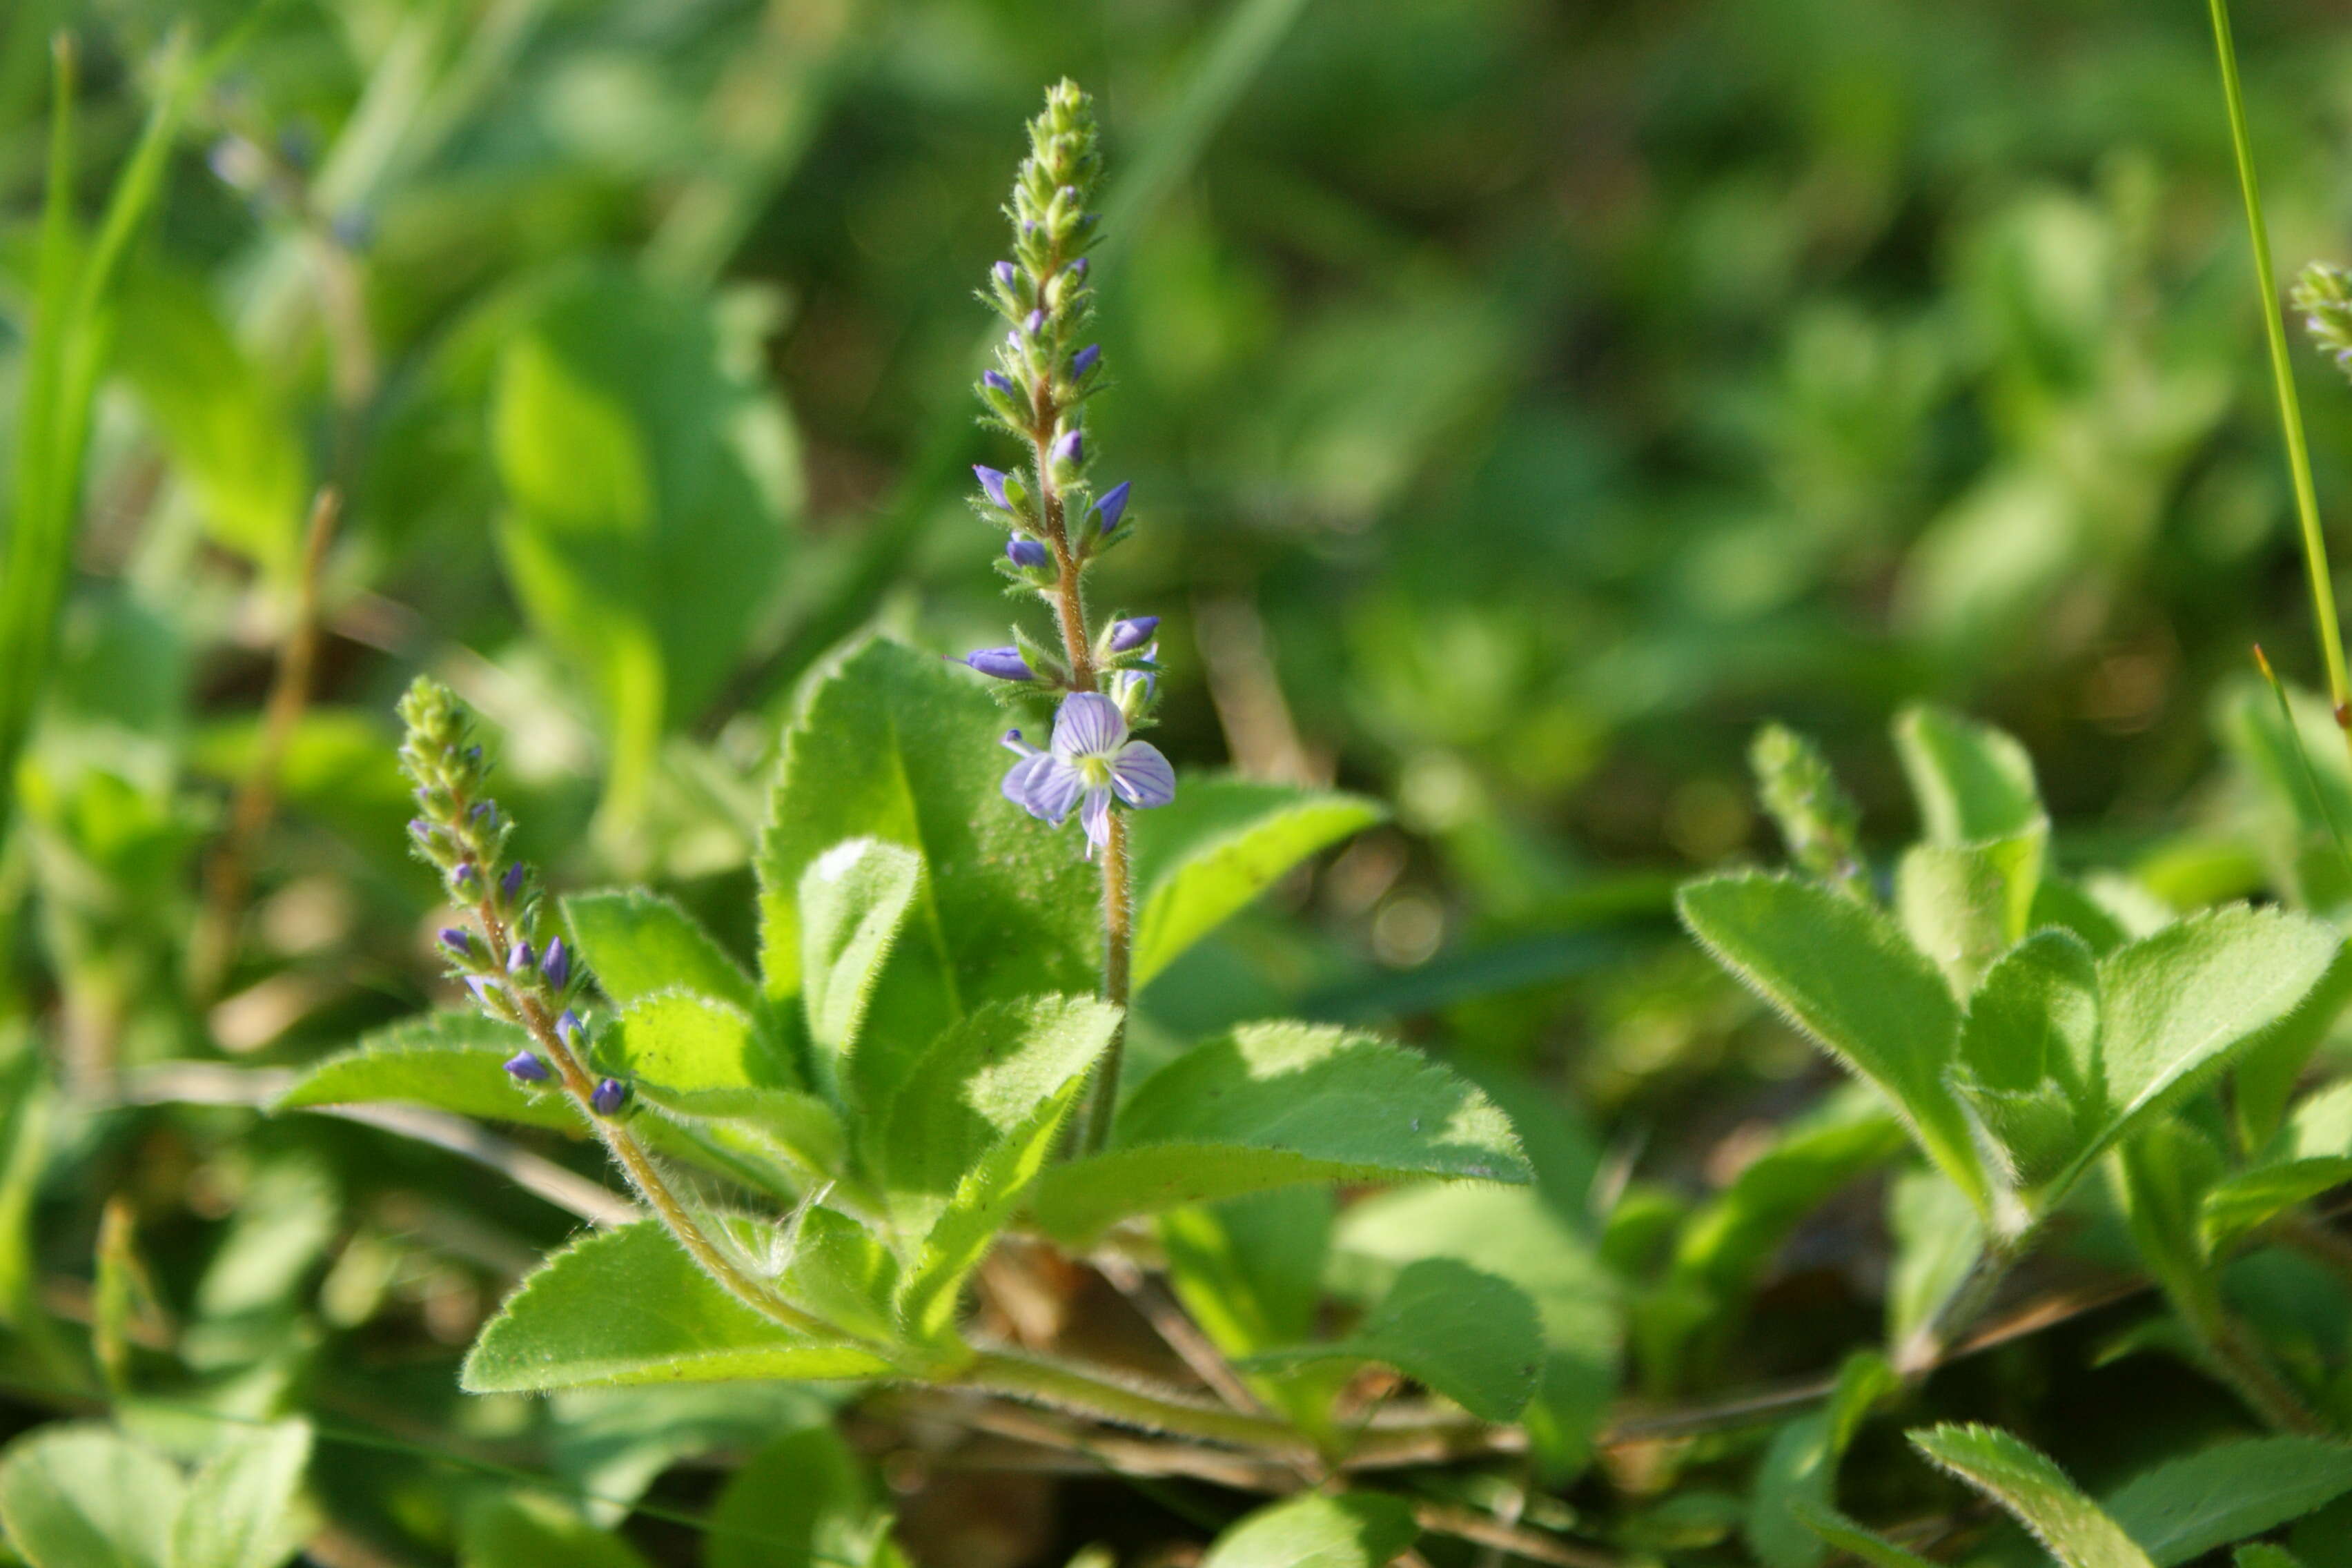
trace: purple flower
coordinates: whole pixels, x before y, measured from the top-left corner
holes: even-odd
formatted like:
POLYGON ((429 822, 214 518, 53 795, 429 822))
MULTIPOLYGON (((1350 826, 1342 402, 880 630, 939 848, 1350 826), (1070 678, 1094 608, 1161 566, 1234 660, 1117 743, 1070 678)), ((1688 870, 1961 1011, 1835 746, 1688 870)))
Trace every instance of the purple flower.
POLYGON ((1113 795, 1131 807, 1156 807, 1172 801, 1175 784, 1171 765, 1151 743, 1130 738, 1127 719, 1115 700, 1097 692, 1077 692, 1066 699, 1057 713, 1050 751, 1039 752, 1023 742, 1018 731, 1007 732, 1003 743, 1022 756, 1002 781, 1003 795, 1039 819, 1057 826, 1076 805, 1091 847, 1098 848, 1107 841, 1113 795))
POLYGON ((548 984, 559 993, 564 989, 570 977, 570 954, 561 937, 550 940, 541 963, 541 973, 548 984))
POLYGON ((1150 641, 1161 619, 1157 616, 1144 616, 1119 620, 1111 628, 1108 646, 1113 654, 1129 652, 1150 641))
POLYGON ((1122 481, 1104 493, 1094 508, 1100 520, 1099 532, 1107 537, 1114 531, 1119 524, 1129 496, 1131 481, 1122 481))
POLYGON ((982 382, 990 390, 1009 398, 1015 395, 1014 384, 1001 372, 992 369, 982 373, 982 382))
POLYGON ((1011 681, 1034 681, 1036 675, 1026 663, 1017 647, 1008 646, 974 650, 961 660, 971 668, 995 679, 1011 681))
POLYGON ((626 1085, 618 1079, 607 1078, 598 1081, 591 1096, 591 1106, 598 1115, 608 1117, 614 1115, 627 1100, 629 1091, 626 1085))
POLYGON ((982 465, 974 465, 973 470, 984 492, 992 503, 1000 509, 1012 510, 1012 503, 1008 497, 1006 486, 1009 476, 1005 472, 982 465))
POLYGON ((1058 465, 1078 465, 1084 461, 1083 431, 1073 427, 1056 437, 1051 448, 1052 460, 1058 465))
POLYGON ((510 952, 508 969, 509 975, 520 978, 528 974, 534 966, 536 955, 530 943, 527 940, 517 942, 510 952))
POLYGON ((1100 348, 1097 343, 1082 349, 1073 357, 1070 368, 1072 379, 1076 381, 1084 381, 1100 359, 1100 348))
POLYGON ((1045 567, 1050 560, 1050 553, 1045 543, 1036 540, 1016 535, 1007 539, 1006 556, 1016 566, 1028 571, 1045 567))
POLYGON ((526 1048, 502 1063, 505 1071, 519 1081, 532 1083, 545 1082, 551 1076, 549 1066, 538 1056, 526 1048))
POLYGON ((1000 285, 1009 291, 1017 286, 1018 271, 1011 260, 1000 260, 993 266, 993 275, 1000 285))
POLYGON ((467 956, 470 952, 470 938, 466 931, 456 928, 443 928, 438 934, 440 942, 450 952, 460 956, 467 956))

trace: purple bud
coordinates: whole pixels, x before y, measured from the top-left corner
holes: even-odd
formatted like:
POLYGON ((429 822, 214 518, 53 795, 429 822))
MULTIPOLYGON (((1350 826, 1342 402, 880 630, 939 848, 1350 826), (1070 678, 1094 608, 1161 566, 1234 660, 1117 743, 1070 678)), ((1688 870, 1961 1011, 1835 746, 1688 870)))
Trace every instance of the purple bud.
POLYGON ((1037 232, 1038 226, 1035 221, 1031 219, 1024 219, 1021 221, 1020 229, 1024 237, 1034 237, 1037 232))
POLYGON ((966 656, 962 661, 980 673, 1000 679, 1016 681, 1034 681, 1036 678, 1016 646, 978 649, 966 656))
POLYGON ((1072 359, 1070 369, 1072 380, 1082 381, 1089 375, 1100 359, 1100 348, 1097 343, 1080 350, 1072 359))
POLYGON ((1083 431, 1073 427, 1056 437, 1051 448, 1053 462, 1062 465, 1078 465, 1084 461, 1083 431))
POLYGON ((1075 206, 1078 199, 1077 189, 1072 185, 1065 185, 1058 188, 1057 195, 1066 205, 1075 206))
POLYGON ((1015 566, 1027 570, 1044 568, 1051 558, 1047 547, 1040 541, 1016 535, 1007 539, 1006 556, 1015 566))
POLYGON ((627 1085, 615 1079, 605 1078, 595 1086, 591 1097, 591 1106, 599 1116, 610 1117, 618 1112, 628 1098, 627 1085))
POLYGON ((562 939, 556 938, 550 941, 541 962, 541 973, 549 985, 560 993, 565 988, 570 977, 570 954, 562 939))
POLYGON ((551 1075, 549 1066, 539 1056, 529 1050, 523 1050, 503 1063, 504 1070, 520 1082, 537 1083, 547 1081, 551 1075))
POLYGON ((492 803, 485 801, 476 803, 467 812, 469 820, 479 822, 492 808, 492 803))
POLYGON ((433 831, 433 825, 425 819, 420 817, 412 819, 407 826, 411 835, 419 839, 428 838, 433 831))
POLYGON ((440 941, 445 947, 457 955, 465 956, 470 952, 470 940, 467 931, 457 928, 443 928, 438 934, 440 941))
POLYGON ((451 874, 451 885, 459 891, 469 895, 476 889, 479 879, 475 866, 470 862, 461 862, 451 874))
POLYGON ((503 896, 510 901, 521 892, 526 877, 526 868, 520 861, 509 868, 502 876, 500 884, 503 896))
POLYGON ((1131 481, 1122 481, 1104 493, 1094 509, 1100 518, 1099 530, 1107 537, 1118 528, 1129 500, 1131 481))
POLYGON ((1088 268, 1088 259, 1082 257, 1071 261, 1066 269, 1068 276, 1074 279, 1082 279, 1086 277, 1088 268))
POLYGON ((982 382, 990 390, 1009 398, 1015 395, 1016 390, 1013 383, 1001 372, 992 369, 983 373, 982 382))
POLYGON ((1114 654, 1129 652, 1147 643, 1155 633, 1160 618, 1157 616, 1144 616, 1126 619, 1114 623, 1108 646, 1114 654))
POLYGON ((478 1003, 487 1007, 494 1006, 499 995, 497 981, 491 977, 475 974, 468 974, 462 977, 465 984, 478 1003))
POLYGON ((1025 742, 1019 729, 1007 730, 1000 739, 1000 744, 1005 749, 1024 757, 1036 754, 1036 750, 1025 742))
POLYGON ((527 940, 516 943, 510 953, 508 967, 508 974, 520 978, 528 974, 533 969, 536 956, 530 943, 527 940))
POLYGON ((559 1037, 566 1046, 575 1049, 579 1048, 584 1034, 583 1025, 574 1011, 566 1009, 557 1020, 556 1028, 559 1037))
POLYGON ((1030 337, 1034 337, 1042 331, 1045 318, 1042 310, 1033 310, 1024 319, 1022 324, 1024 332, 1030 337))
POLYGON ((984 492, 991 502, 1001 509, 1011 510, 1012 504, 1008 497, 1006 486, 1009 476, 1004 472, 983 465, 974 465, 973 470, 984 492))
POLYGON ((1018 271, 1011 260, 1001 260, 994 264, 992 270, 997 282, 1008 291, 1017 288, 1018 271))

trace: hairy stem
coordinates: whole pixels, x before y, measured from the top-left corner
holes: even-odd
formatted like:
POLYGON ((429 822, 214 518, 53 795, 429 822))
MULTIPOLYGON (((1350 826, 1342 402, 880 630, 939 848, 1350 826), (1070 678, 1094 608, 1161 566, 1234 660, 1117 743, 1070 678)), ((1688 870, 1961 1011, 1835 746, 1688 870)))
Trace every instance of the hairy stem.
POLYGON ((1280 1420, 1239 1412, 1108 1379, 1066 1363, 1002 1351, 982 1351, 955 1382, 963 1386, 1005 1395, 1123 1426, 1306 1459, 1313 1458, 1300 1436, 1280 1420))
POLYGON ((2254 164, 2226 0, 2208 0, 2238 176, 2248 221, 2276 400, 2287 453, 2315 624, 2324 656, 2331 708, 2352 752, 2352 683, 2347 683, 2347 663, 2303 422, 2286 342, 2281 304, 2254 164))
POLYGON ((2281 1432, 2306 1436, 2330 1436, 2330 1426, 2311 1411, 2294 1389, 2276 1373, 2241 1323, 2218 1308, 2209 1322, 2190 1321, 2214 1370, 2267 1425, 2281 1432))

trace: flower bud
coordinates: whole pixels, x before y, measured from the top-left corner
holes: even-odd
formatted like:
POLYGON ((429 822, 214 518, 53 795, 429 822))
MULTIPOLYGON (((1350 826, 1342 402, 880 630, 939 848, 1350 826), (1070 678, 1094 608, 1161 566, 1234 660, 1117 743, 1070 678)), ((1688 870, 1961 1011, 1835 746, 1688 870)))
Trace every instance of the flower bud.
POLYGON ((1009 476, 1005 472, 982 465, 974 465, 974 472, 990 502, 1000 509, 1012 510, 1012 503, 1006 488, 1009 476))
POLYGON ((1071 360, 1070 374, 1073 381, 1081 382, 1087 379, 1100 360, 1100 348, 1099 344, 1092 344, 1079 351, 1071 360))
POLYGON ((459 928, 443 928, 438 934, 440 942, 451 952, 461 957, 469 956, 471 949, 470 934, 459 928))
POLYGON ((519 941, 510 952, 507 973, 519 979, 528 975, 534 967, 536 955, 530 943, 527 941, 519 941))
POLYGON ((1018 270, 1011 260, 999 260, 993 267, 993 275, 997 282, 1008 291, 1015 289, 1018 282, 1018 270))
POLYGON ((502 875, 500 882, 501 892, 504 899, 510 901, 521 892, 527 875, 526 868, 520 861, 509 867, 502 875))
POLYGON ((478 890, 479 878, 475 866, 469 861, 460 863, 450 874, 450 884, 457 892, 470 899, 478 890))
POLYGON ((1051 458, 1055 465, 1073 467, 1082 464, 1084 460, 1083 430, 1075 427, 1066 431, 1055 438, 1051 448, 1051 458))
POLYGON ((566 1009, 558 1019, 556 1026, 557 1034, 564 1045, 575 1050, 580 1048, 584 1037, 584 1026, 575 1012, 566 1009))
POLYGON ((1050 552, 1043 542, 1023 536, 1016 535, 1007 539, 1006 556, 1015 566, 1026 570, 1035 570, 1046 566, 1050 560, 1050 552))
POLYGON ((995 679, 1011 681, 1034 681, 1037 677, 1025 661, 1017 647, 1007 646, 976 650, 966 656, 962 661, 974 670, 995 679))
POLYGON ((1024 319, 1022 324, 1023 331, 1028 336, 1034 338, 1041 331, 1045 324, 1045 318, 1043 310, 1032 310, 1024 319))
POLYGON ((467 974, 462 977, 463 983, 479 1005, 496 1010, 504 999, 496 978, 476 974, 467 974))
POLYGON ((550 940, 541 962, 541 972, 549 986, 560 993, 567 986, 570 976, 571 955, 561 937, 550 940))
POLYGON ((547 1081, 551 1075, 551 1070, 547 1063, 533 1052, 526 1049, 508 1059, 502 1064, 505 1071, 520 1082, 539 1083, 547 1081))
POLYGON ((1073 279, 1083 279, 1087 274, 1088 268, 1088 259, 1081 257, 1069 263, 1066 272, 1073 279))
POLYGON ((992 369, 984 372, 982 378, 984 385, 991 391, 1011 399, 1016 395, 1016 388, 1011 379, 999 371, 992 369))
POLYGON ((1159 616, 1144 616, 1119 620, 1111 628, 1108 646, 1112 653, 1129 653, 1149 642, 1160 623, 1159 616))
POLYGON ((1118 528, 1128 502, 1132 481, 1122 481, 1104 493, 1093 510, 1099 518, 1098 529, 1101 534, 1107 538, 1118 528))
POLYGON ((618 1079, 607 1078, 598 1082, 591 1096, 592 1109, 600 1116, 612 1117, 619 1111, 627 1100, 629 1091, 627 1086, 618 1079))

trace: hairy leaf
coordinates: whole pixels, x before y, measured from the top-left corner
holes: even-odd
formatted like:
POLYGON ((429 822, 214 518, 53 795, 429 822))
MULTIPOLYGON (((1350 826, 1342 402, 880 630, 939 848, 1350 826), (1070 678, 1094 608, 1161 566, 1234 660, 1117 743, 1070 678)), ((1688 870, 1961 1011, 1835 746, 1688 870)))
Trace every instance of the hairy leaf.
POLYGON ((656 1221, 648 1220, 582 1238, 527 1279, 481 1332, 466 1361, 460 1381, 470 1393, 519 1392, 583 1385, 683 1381, 856 1378, 886 1373, 890 1364, 869 1350, 845 1341, 818 1341, 785 1329, 742 1304, 703 1273, 656 1221))
POLYGON ((843 840, 811 861, 799 881, 798 908, 801 921, 803 994, 809 1036, 821 1061, 836 1065, 856 1047, 876 984, 923 887, 924 868, 920 855, 901 846, 868 837, 843 840))
POLYGON ((1249 1358, 1244 1366, 1265 1367, 1330 1359, 1375 1361, 1391 1366, 1484 1420, 1500 1424, 1516 1420, 1536 1391, 1544 1346, 1535 1308, 1525 1293, 1504 1279, 1448 1258, 1426 1258, 1410 1263, 1398 1272, 1389 1290, 1351 1333, 1338 1341, 1267 1352, 1249 1358))
POLYGON ((186 1489, 181 1475, 166 1458, 103 1426, 58 1423, 41 1427, 10 1444, 0 1462, 0 1521, 9 1542, 36 1568, 172 1568, 172 1533, 186 1489))
POLYGON ((2161 1568, 2189 1562, 2217 1547, 2262 1533, 2316 1510, 2352 1489, 2352 1447, 2309 1437, 2284 1436, 2231 1440, 2143 1471, 2105 1499, 2105 1509, 2161 1568))
POLYGON ((1946 1425, 1908 1434, 1913 1444, 1927 1458, 1980 1489, 2017 1518, 2067 1568, 2152 1568, 2147 1554, 2047 1457, 2005 1431, 1973 1426, 1946 1425))
POLYGON ((1934 845, 1958 846, 2010 838, 2030 832, 2043 816, 2032 762, 2024 748, 2007 733, 1933 705, 1916 704, 1904 710, 1893 726, 1898 754, 1919 808, 1926 839, 1934 845))
POLYGON ((730 1479, 712 1509, 704 1568, 857 1568, 871 1562, 884 1523, 876 1515, 869 1490, 856 1458, 831 1426, 813 1426, 775 1439, 753 1454, 730 1479))
POLYGON ((1916 1169, 1903 1172, 1889 1184, 1886 1203, 1887 1226, 1895 1246, 1886 1287, 1887 1343, 1899 1354, 1933 1321, 1937 1313, 1969 1276, 1984 1246, 1984 1224, 1963 1194, 1937 1172, 1916 1169))
POLYGON ((303 1523, 292 1511, 311 1452, 312 1434, 307 1422, 289 1419, 236 1434, 194 1473, 173 1530, 173 1568, 278 1568, 299 1550, 303 1523))
POLYGON ((615 1004, 623 1006, 658 991, 679 989, 710 996, 749 1011, 755 1003, 755 989, 741 967, 693 917, 668 898, 639 889, 602 890, 568 896, 562 902, 562 912, 581 956, 600 989, 615 1004))
POLYGON ((2272 1163, 2231 1173, 2215 1184, 2203 1196, 2201 1232, 2207 1251, 2218 1256, 2241 1238, 2272 1223, 2293 1208, 2352 1180, 2352 1157, 2337 1155, 2272 1163))
POLYGON ((1896 1376, 1883 1356, 1865 1350, 1847 1357, 1827 1405, 1784 1424, 1776 1434, 1753 1481, 1745 1533, 1749 1546, 1768 1568, 1818 1568, 1827 1556, 1822 1542, 1800 1510, 1803 1504, 1824 1510, 1833 1505, 1837 1466, 1871 1408, 1897 1387, 1896 1376))
POLYGON ((274 1103, 277 1110, 379 1101, 412 1102, 477 1118, 582 1132, 582 1119, 564 1098, 551 1089, 533 1091, 518 1085, 500 1064, 529 1043, 523 1030, 472 1013, 453 1011, 408 1019, 364 1036, 356 1047, 316 1064, 274 1103))
POLYGON ((1172 1287, 1194 1319, 1226 1355, 1245 1356, 1307 1337, 1313 1324, 1324 1263, 1329 1249, 1335 1204, 1328 1190, 1300 1185, 1172 1210, 1160 1215, 1158 1228, 1172 1287))
POLYGON ((1201 1568, 1384 1568, 1415 1542, 1419 1532, 1409 1506, 1399 1498, 1360 1492, 1336 1496, 1310 1493, 1263 1507, 1224 1532, 1202 1560, 1201 1568))
POLYGON ((2046 829, 1975 845, 1920 844, 1908 848, 1897 865, 1895 902, 1904 930, 1916 946, 1941 967, 1958 994, 1968 995, 1995 960, 2025 934, 2048 841, 2046 829))
POLYGON ((1881 914, 1818 885, 1783 877, 1737 875, 1699 881, 1682 888, 1676 901, 1685 925, 1715 958, 1816 1041, 1886 1091, 1928 1155, 1981 1209, 1990 1206, 1991 1184, 1979 1160, 1967 1118, 1946 1079, 1958 1034, 1958 1009, 1936 967, 1881 914))
POLYGON ((1303 1182, 1394 1180, 1427 1176, 1524 1183, 1530 1176, 1507 1120, 1481 1091, 1413 1052, 1343 1029, 1291 1023, 1249 1025, 1185 1053, 1141 1084, 1124 1106, 1104 1152, 1055 1167, 1039 1187, 1035 1206, 1041 1222, 1065 1238, 1086 1238, 1120 1217, 1303 1182))
POLYGON ((1937 1568, 1928 1560, 1888 1542, 1830 1507, 1808 1499, 1792 1499, 1790 1507, 1792 1514, 1831 1547, 1849 1554, 1874 1568, 1937 1568))
POLYGON ((625 1006, 614 1026, 599 1033, 590 1053, 600 1068, 633 1079, 648 1099, 690 1111, 724 1115, 740 1090, 791 1091, 798 1088, 794 1073, 744 1012, 733 1005, 679 990, 645 994, 625 1006))
POLYGON ((1994 963, 1969 1001, 1959 1040, 1954 1083, 2008 1156, 2020 1184, 2031 1189, 2058 1174, 2093 1132, 2100 1085, 2100 992, 2096 960, 2088 947, 2068 931, 2039 931, 1994 963))
POLYGON ((1229 778, 1187 776, 1170 805, 1137 815, 1133 830, 1135 884, 1140 890, 1132 962, 1133 985, 1139 991, 1182 952, 1308 856, 1383 818, 1385 808, 1366 798, 1229 778))

